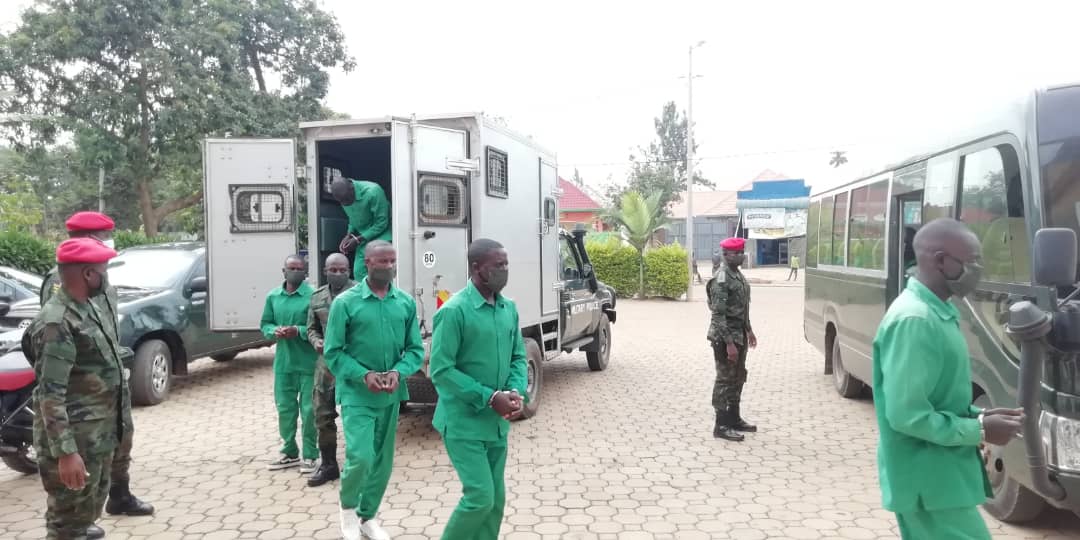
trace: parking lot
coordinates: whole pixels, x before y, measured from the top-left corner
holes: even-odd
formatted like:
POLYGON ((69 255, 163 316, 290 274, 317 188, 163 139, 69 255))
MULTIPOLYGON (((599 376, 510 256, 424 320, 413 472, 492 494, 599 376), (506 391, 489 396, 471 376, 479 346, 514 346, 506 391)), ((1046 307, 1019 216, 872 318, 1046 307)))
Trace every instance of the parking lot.
MULTIPOLYGON (((606 372, 590 373, 581 352, 547 365, 539 416, 514 426, 507 467, 509 500, 503 531, 506 539, 896 538, 894 517, 881 509, 875 465, 876 432, 871 402, 843 400, 834 393, 818 353, 802 340, 802 288, 784 286, 754 286, 752 315, 761 346, 750 357, 750 378, 745 395, 744 415, 761 428, 740 444, 714 440, 711 435, 712 358, 704 337, 708 319, 701 288, 694 303, 620 301, 611 364, 606 372)), ((278 449, 272 394, 271 354, 256 350, 225 364, 201 359, 161 406, 137 409, 133 491, 158 507, 155 517, 102 520, 110 539, 338 538, 336 483, 311 490, 296 470, 269 473, 264 464, 278 449)), ((415 408, 402 415, 394 474, 379 517, 395 539, 437 538, 459 497, 459 485, 438 436, 430 426, 431 409, 415 408)), ((0 470, 0 538, 42 538, 45 498, 38 479, 0 470)), ((1080 538, 1080 518, 1061 512, 1048 512, 1035 525, 1017 529, 988 520, 996 538, 1080 538)))

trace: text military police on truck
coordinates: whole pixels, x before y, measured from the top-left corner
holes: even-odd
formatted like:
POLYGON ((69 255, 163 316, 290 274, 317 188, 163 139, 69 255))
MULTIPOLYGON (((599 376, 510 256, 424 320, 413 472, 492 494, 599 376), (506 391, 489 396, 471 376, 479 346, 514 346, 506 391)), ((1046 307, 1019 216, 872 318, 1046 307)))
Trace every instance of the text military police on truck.
MULTIPOLYGON (((301 123, 306 167, 295 167, 295 140, 209 139, 204 142, 204 175, 209 287, 208 318, 211 331, 232 332, 257 328, 264 293, 280 283, 280 258, 295 251, 301 229, 297 223, 298 175, 306 182, 308 274, 323 283, 323 260, 341 249, 344 238, 361 234, 356 217, 345 211, 341 195, 331 188, 344 180, 376 183, 389 202, 388 232, 384 234, 398 252, 399 270, 395 285, 412 296, 417 303, 417 319, 427 349, 435 313, 454 293, 465 288, 468 278, 467 247, 473 238, 496 238, 514 258, 516 270, 504 293, 517 304, 528 360, 527 406, 523 418, 536 414, 543 380, 542 361, 576 350, 585 351, 590 370, 605 370, 611 354, 611 326, 616 320, 614 290, 598 281, 584 247, 585 230, 565 231, 558 228, 558 177, 554 154, 481 114, 398 117, 301 123)), ((410 402, 433 403, 437 398, 425 359, 422 369, 407 381, 410 402)), ((357 257, 360 250, 350 249, 349 257, 357 257)))

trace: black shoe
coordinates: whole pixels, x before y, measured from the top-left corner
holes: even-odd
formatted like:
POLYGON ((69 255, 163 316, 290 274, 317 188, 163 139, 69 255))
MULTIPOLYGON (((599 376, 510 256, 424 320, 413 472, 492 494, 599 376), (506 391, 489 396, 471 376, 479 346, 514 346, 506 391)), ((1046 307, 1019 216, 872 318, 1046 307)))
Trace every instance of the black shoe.
POLYGON ((321 463, 318 469, 308 478, 307 485, 310 487, 317 487, 325 484, 333 480, 339 479, 340 473, 338 465, 336 461, 336 448, 325 448, 320 450, 321 454, 321 463))
POLYGON ((723 413, 718 412, 717 415, 713 433, 714 437, 736 442, 742 442, 746 437, 731 428, 729 418, 731 417, 730 413, 725 412, 723 413))
POLYGON ((91 524, 86 530, 85 535, 87 539, 92 540, 105 538, 105 531, 101 527, 91 524))
POLYGON ((153 515, 154 510, 153 506, 140 500, 131 493, 126 483, 118 483, 110 489, 108 501, 105 508, 106 512, 111 515, 144 516, 153 515))
POLYGON ((730 424, 733 430, 745 432, 757 432, 757 426, 745 421, 741 416, 741 406, 736 406, 732 414, 734 421, 730 424))

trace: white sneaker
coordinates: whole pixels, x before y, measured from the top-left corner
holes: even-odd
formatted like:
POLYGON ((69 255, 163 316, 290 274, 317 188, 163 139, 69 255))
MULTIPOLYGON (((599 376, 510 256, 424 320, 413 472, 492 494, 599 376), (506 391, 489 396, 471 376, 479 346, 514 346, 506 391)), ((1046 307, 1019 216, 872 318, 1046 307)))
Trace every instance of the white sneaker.
POLYGON ((364 537, 370 540, 391 540, 390 535, 379 525, 378 521, 373 518, 362 523, 359 530, 364 537))
POLYGON ((300 462, 299 472, 302 474, 309 474, 314 472, 317 468, 317 461, 313 459, 305 459, 300 462))
POLYGON ((360 521, 359 517, 356 513, 356 509, 352 509, 340 508, 340 527, 343 540, 361 540, 361 536, 360 521))
POLYGON ((279 456, 279 458, 267 464, 270 471, 276 470, 280 470, 296 466, 300 464, 300 459, 286 456, 283 454, 279 456))

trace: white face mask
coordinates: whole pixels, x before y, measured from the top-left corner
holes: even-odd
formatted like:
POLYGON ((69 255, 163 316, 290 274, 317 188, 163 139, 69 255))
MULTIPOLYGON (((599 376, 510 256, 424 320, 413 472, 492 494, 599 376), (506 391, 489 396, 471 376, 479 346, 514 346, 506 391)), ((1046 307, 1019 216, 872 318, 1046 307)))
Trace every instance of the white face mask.
POLYGON ((102 241, 102 244, 111 249, 115 249, 115 244, 114 239, 110 238, 109 239, 102 241))

